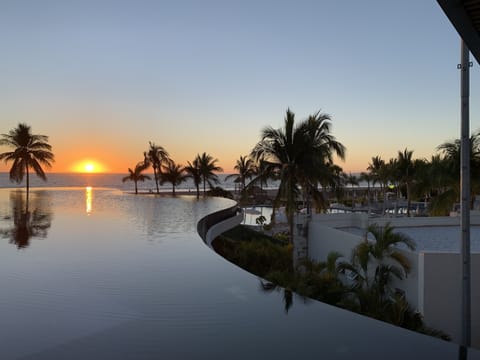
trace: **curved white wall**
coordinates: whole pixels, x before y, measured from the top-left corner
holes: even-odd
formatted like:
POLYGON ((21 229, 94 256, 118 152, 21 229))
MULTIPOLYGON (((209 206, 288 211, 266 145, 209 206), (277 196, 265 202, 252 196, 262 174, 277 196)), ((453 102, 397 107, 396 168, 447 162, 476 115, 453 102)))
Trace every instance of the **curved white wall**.
POLYGON ((213 240, 218 236, 224 232, 242 223, 244 217, 242 212, 241 212, 235 216, 222 221, 216 224, 211 226, 208 230, 204 240, 206 244, 210 247, 213 240))

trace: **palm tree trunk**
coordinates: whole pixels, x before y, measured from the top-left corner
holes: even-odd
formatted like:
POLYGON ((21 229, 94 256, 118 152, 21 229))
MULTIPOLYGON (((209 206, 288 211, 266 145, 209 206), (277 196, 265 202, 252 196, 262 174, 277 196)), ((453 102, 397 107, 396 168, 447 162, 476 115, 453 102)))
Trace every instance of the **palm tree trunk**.
POLYGON ((203 195, 205 198, 206 194, 206 179, 204 175, 203 180, 203 195))
POLYGON ((382 212, 382 216, 385 216, 386 206, 387 197, 386 192, 386 184, 383 184, 382 192, 383 194, 383 201, 382 212))
POLYGON ((410 189, 411 187, 409 182, 408 181, 406 185, 407 191, 407 215, 409 218, 410 214, 411 198, 411 191, 410 189))
POLYGON ((200 196, 200 191, 199 184, 196 184, 197 199, 198 200, 200 196))
POLYGON ((154 172, 154 176, 156 187, 157 194, 159 194, 158 176, 158 171, 157 173, 156 167, 153 167, 154 172))
POLYGON ((176 195, 175 190, 175 186, 172 182, 172 191, 174 197, 176 195))
POLYGON ((293 246, 294 240, 294 218, 293 213, 292 215, 288 215, 288 219, 290 234, 290 242, 293 246))
POLYGON ((368 210, 367 214, 370 215, 371 207, 371 200, 370 187, 370 183, 371 182, 367 181, 367 202, 368 210))
POLYGON ((25 165, 26 173, 26 212, 28 215, 29 203, 29 173, 28 164, 25 165))

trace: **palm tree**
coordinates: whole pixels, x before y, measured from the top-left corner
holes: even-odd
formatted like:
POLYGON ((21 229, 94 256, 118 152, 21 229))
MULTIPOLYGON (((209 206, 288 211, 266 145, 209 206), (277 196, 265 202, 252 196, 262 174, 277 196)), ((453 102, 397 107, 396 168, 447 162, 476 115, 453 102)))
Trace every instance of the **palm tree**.
POLYGON ((134 171, 130 168, 128 168, 129 175, 128 175, 123 178, 122 177, 122 182, 131 181, 133 181, 135 185, 135 194, 138 194, 138 190, 137 183, 139 181, 143 182, 143 181, 152 179, 147 175, 141 173, 146 170, 149 166, 149 164, 145 161, 143 161, 136 164, 134 171))
POLYGON ((250 158, 246 156, 241 156, 237 161, 236 159, 236 164, 234 168, 238 173, 228 175, 225 179, 235 178, 235 181, 240 183, 241 187, 241 192, 243 193, 245 189, 246 185, 246 180, 251 178, 254 174, 254 161, 250 158))
POLYGON ((405 148, 403 152, 399 151, 397 157, 397 161, 398 171, 400 178, 400 182, 404 184, 406 188, 407 202, 407 216, 410 216, 411 196, 411 191, 414 173, 415 169, 414 165, 415 163, 412 157, 414 152, 405 148))
MULTIPOLYGON (((443 215, 447 215, 452 209, 453 205, 458 199, 460 191, 459 174, 452 169, 452 165, 451 158, 437 154, 432 156, 430 161, 427 164, 427 168, 424 174, 420 174, 422 180, 426 183, 424 188, 428 188, 430 200, 428 206, 428 211, 430 216, 443 215)), ((416 177, 418 179, 418 173, 416 177)))
POLYGON ((305 141, 306 149, 312 149, 312 151, 306 150, 303 156, 303 161, 304 165, 301 166, 300 183, 303 190, 303 196, 306 203, 308 212, 310 212, 310 198, 313 199, 317 211, 322 210, 327 208, 327 203, 322 193, 318 188, 318 185, 326 186, 334 190, 339 187, 340 181, 338 171, 339 167, 334 164, 334 155, 338 156, 341 160, 345 159, 346 148, 331 135, 331 120, 329 115, 319 111, 314 114, 309 116, 305 121, 300 124, 305 135, 305 141))
POLYGON ((48 229, 51 227, 52 214, 49 206, 50 202, 42 196, 38 196, 34 197, 32 207, 33 211, 26 210, 27 206, 21 193, 19 192, 12 192, 10 195, 12 227, 5 229, 0 229, 0 237, 4 238, 8 238, 10 243, 16 245, 18 249, 25 248, 29 246, 31 238, 47 238, 48 229))
MULTIPOLYGON (((460 165, 461 143, 460 138, 455 140, 446 142, 438 146, 437 149, 439 151, 444 155, 445 159, 449 161, 450 167, 451 172, 459 179, 460 175, 460 165)), ((472 180, 477 180, 480 176, 480 131, 475 132, 477 133, 472 134, 469 140, 470 142, 470 150, 471 172, 472 180)))
POLYGON ((324 176, 319 180, 319 184, 320 184, 325 194, 323 197, 325 198, 328 191, 334 193, 337 198, 341 198, 343 195, 343 189, 344 191, 343 185, 344 179, 342 174, 344 173, 342 168, 336 164, 328 163, 325 166, 325 172, 326 176, 324 176))
MULTIPOLYGON (((434 185, 437 180, 433 175, 434 166, 426 159, 415 159, 413 166, 415 170, 414 179, 412 183, 411 193, 413 198, 419 201, 423 199, 426 203, 431 196, 433 191, 434 185)), ((432 160, 436 157, 432 156, 432 160)))
POLYGON ((370 214, 371 204, 371 183, 374 187, 376 179, 375 178, 371 173, 365 172, 361 172, 359 179, 362 181, 366 181, 367 183, 367 196, 368 210, 368 214, 370 214))
POLYGON ((401 176, 399 172, 398 162, 398 158, 390 158, 387 164, 386 162, 383 171, 383 175, 386 182, 385 190, 388 186, 388 188, 396 189, 396 197, 395 214, 396 216, 398 200, 400 197, 400 188, 401 176))
MULTIPOLYGON (((444 143, 438 146, 437 150, 441 151, 451 176, 451 184, 449 184, 450 188, 457 193, 457 199, 460 195, 460 168, 461 140, 457 138, 456 140, 444 143)), ((478 131, 471 135, 469 140, 470 144, 470 165, 471 193, 472 205, 473 205, 474 194, 480 192, 480 131, 478 131)))
POLYGON ((351 195, 352 205, 352 209, 354 208, 355 204, 355 193, 354 186, 358 186, 359 185, 359 181, 358 177, 350 172, 349 174, 344 173, 344 179, 345 185, 351 185, 351 191, 352 191, 351 195))
POLYGON ((167 151, 161 146, 156 145, 152 142, 149 142, 149 148, 147 152, 144 152, 144 159, 145 157, 144 163, 152 166, 154 173, 154 180, 155 180, 157 195, 159 192, 159 184, 162 164, 169 161, 169 155, 167 151))
POLYGON ((28 210, 29 188, 30 184, 29 177, 29 168, 33 169, 37 176, 46 181, 47 179, 44 171, 42 165, 50 168, 54 159, 54 154, 51 152, 52 148, 48 141, 48 136, 32 134, 30 126, 20 122, 17 127, 9 131, 9 134, 2 134, 0 140, 0 145, 5 145, 14 149, 13 151, 1 153, 0 160, 4 160, 6 164, 7 162, 14 161, 10 170, 10 180, 20 183, 26 175, 26 205, 28 210))
POLYGON ((213 183, 219 183, 218 177, 214 172, 221 172, 224 170, 215 164, 218 162, 218 159, 214 159, 211 155, 205 153, 205 152, 201 155, 197 155, 196 161, 202 178, 203 185, 203 189, 204 197, 206 194, 206 183, 208 182, 209 186, 213 188, 213 183))
POLYGON ((391 303, 394 296, 394 290, 391 286, 392 278, 402 279, 410 272, 411 266, 409 261, 405 255, 397 248, 401 244, 412 250, 415 248, 414 242, 403 234, 394 232, 394 228, 388 223, 382 228, 375 224, 368 226, 368 233, 372 234, 373 240, 369 240, 366 235, 365 241, 360 243, 354 250, 350 262, 342 262, 340 266, 343 273, 349 272, 354 284, 354 294, 356 298, 356 302, 360 312, 378 318, 385 316, 382 312, 386 303, 391 303), (375 266, 373 270, 369 267, 371 265, 375 266))
POLYGON ((191 164, 188 160, 187 162, 187 166, 184 167, 184 171, 186 172, 187 176, 187 178, 191 178, 193 181, 196 188, 196 192, 197 200, 199 199, 200 195, 200 185, 202 181, 202 177, 197 159, 196 157, 191 164))
POLYGON ((162 186, 166 181, 172 184, 172 193, 175 197, 175 187, 179 185, 183 182, 187 180, 188 176, 185 172, 183 166, 179 164, 175 164, 173 160, 167 162, 167 164, 162 166, 161 182, 162 186))
POLYGON ((318 112, 308 118, 304 121, 295 126, 295 114, 288 109, 284 121, 284 129, 275 129, 271 127, 266 127, 262 130, 260 142, 256 144, 250 155, 257 161, 262 160, 271 165, 279 176, 280 183, 278 191, 274 201, 274 207, 279 207, 281 200, 285 203, 287 216, 290 228, 290 241, 292 241, 293 233, 293 217, 296 210, 296 199, 300 192, 300 185, 306 194, 310 194, 318 206, 324 197, 318 190, 318 184, 328 173, 324 171, 333 163, 333 154, 337 155, 343 159, 345 155, 345 148, 330 133, 330 117, 326 114, 318 112))
POLYGON ((271 164, 261 159, 258 161, 256 161, 252 167, 253 178, 246 187, 259 183, 260 189, 263 190, 263 186, 268 184, 268 179, 276 180, 276 176, 275 169, 271 164))
POLYGON ((379 156, 371 157, 371 161, 368 165, 367 169, 373 178, 373 182, 378 182, 380 185, 380 189, 382 194, 383 202, 383 213, 385 212, 386 192, 386 188, 388 185, 388 180, 386 172, 386 165, 384 160, 379 156))
POLYGON ((443 157, 439 154, 435 154, 437 155, 432 155, 430 160, 428 163, 428 177, 430 181, 430 186, 434 193, 442 193, 449 187, 453 184, 456 183, 456 179, 458 179, 457 174, 450 171, 450 166, 448 157, 443 157))

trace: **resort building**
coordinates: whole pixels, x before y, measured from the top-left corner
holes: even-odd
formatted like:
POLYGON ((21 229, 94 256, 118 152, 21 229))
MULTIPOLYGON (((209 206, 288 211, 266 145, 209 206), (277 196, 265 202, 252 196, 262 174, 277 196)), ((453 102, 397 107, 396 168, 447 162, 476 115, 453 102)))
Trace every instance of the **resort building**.
MULTIPOLYGON (((309 259, 323 262, 330 252, 337 251, 349 259, 354 247, 365 240, 368 225, 374 224, 384 226, 388 223, 394 227, 395 231, 403 233, 411 238, 417 245, 415 251, 401 249, 413 266, 407 278, 394 283, 395 287, 404 294, 411 305, 422 314, 427 325, 445 332, 450 335, 455 342, 459 342, 461 337, 461 266, 459 249, 460 229, 458 216, 446 217, 376 217, 370 218, 364 213, 352 213, 348 214, 313 214, 308 224, 307 246, 309 259)), ((471 217, 472 251, 471 258, 472 290, 472 346, 480 348, 480 212, 472 212, 471 217)), ((299 217, 296 222, 303 225, 305 220, 299 217)))

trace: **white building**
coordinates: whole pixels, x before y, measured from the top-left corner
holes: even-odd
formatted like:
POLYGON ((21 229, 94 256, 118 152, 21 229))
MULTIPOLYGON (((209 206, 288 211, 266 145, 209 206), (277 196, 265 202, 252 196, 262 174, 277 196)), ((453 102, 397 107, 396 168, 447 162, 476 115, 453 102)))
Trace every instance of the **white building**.
MULTIPOLYGON (((459 342, 461 337, 461 259, 459 251, 451 250, 426 249, 422 247, 415 251, 404 250, 412 265, 412 270, 407 278, 394 284, 398 288, 404 291, 410 304, 422 314, 427 325, 443 331, 452 336, 453 341, 459 342)), ((445 238, 446 229, 448 229, 450 243, 461 242, 460 225, 460 217, 434 217, 368 218, 366 214, 353 213, 347 214, 313 215, 308 227, 308 255, 312 260, 324 261, 330 252, 337 251, 349 259, 353 248, 364 239, 363 234, 368 225, 375 223, 382 227, 388 222, 399 231, 403 231, 408 234, 408 229, 415 230, 417 239, 411 236, 414 241, 419 242, 424 238, 445 238), (455 228, 458 235, 455 239, 455 228)), ((478 250, 471 253, 472 337, 471 342, 473 347, 480 348, 480 253, 478 250)), ((480 213, 474 212, 471 217, 472 228, 480 224, 480 213)), ((472 234, 476 234, 480 237, 480 228, 476 228, 472 234)), ((480 248, 480 239, 478 239, 478 249, 480 248)), ((300 217, 297 222, 304 222, 300 217)), ((439 247, 445 249, 444 245, 439 247)))

